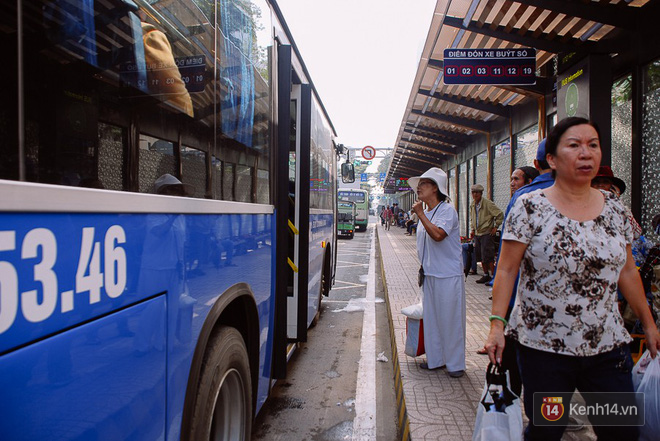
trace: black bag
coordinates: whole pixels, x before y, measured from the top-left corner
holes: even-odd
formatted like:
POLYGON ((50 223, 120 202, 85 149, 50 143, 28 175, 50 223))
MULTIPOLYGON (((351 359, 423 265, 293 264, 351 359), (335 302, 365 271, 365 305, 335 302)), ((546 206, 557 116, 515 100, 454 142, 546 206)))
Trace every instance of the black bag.
POLYGON ((420 265, 420 267, 418 275, 418 286, 422 287, 424 280, 424 276, 425 278, 423 266, 420 265))

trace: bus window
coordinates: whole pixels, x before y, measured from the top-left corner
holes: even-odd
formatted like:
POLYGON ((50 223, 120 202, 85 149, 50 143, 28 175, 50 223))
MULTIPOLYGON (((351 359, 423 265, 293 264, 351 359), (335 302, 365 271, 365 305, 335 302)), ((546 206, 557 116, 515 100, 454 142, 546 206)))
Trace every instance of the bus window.
MULTIPOLYGON (((87 2, 34 0, 23 4, 23 54, 24 114, 18 117, 18 93, 10 87, 0 107, 0 153, 4 157, 0 168, 0 178, 17 180, 23 171, 26 181, 151 193, 153 181, 164 172, 188 180, 193 178, 188 169, 194 166, 184 149, 180 159, 178 149, 181 145, 198 150, 198 156, 213 152, 220 160, 234 164, 222 177, 232 184, 213 183, 213 176, 194 176, 195 197, 208 197, 207 188, 215 187, 215 198, 270 203, 270 168, 272 97, 270 56, 271 46, 271 15, 266 0, 253 0, 247 9, 235 2, 216 2, 204 2, 125 1, 87 2), (144 147, 142 133, 173 144, 173 154, 144 147), (160 157, 165 163, 153 164, 154 157, 160 157), (21 121, 23 132, 20 139, 17 135, 21 121), (24 158, 18 158, 18 151, 25 151, 24 158), (241 184, 240 194, 236 194, 238 180, 241 184), (22 139, 22 149, 15 148, 22 139)), ((4 54, 13 59, 18 58, 16 12, 9 11, 0 43, 4 54)), ((18 84, 17 69, 3 69, 0 75, 5 84, 18 84)))
POLYGON ((174 143, 169 141, 160 139, 146 135, 140 135, 139 168, 139 174, 140 192, 145 193, 153 193, 155 180, 163 174, 167 173, 178 177, 174 143))
POLYGON ((126 131, 124 128, 100 122, 99 125, 98 135, 99 139, 98 178, 96 182, 91 178, 83 179, 80 186, 95 188, 102 188, 119 191, 124 189, 125 176, 124 173, 125 151, 127 143, 126 136, 126 131))
POLYGON ((236 170, 236 188, 235 190, 236 200, 242 202, 252 202, 252 175, 253 171, 252 167, 247 166, 243 165, 237 165, 236 170))
POLYGON ((256 203, 268 203, 270 199, 269 194, 269 185, 268 187, 269 179, 269 171, 259 168, 257 171, 257 198, 256 203))
POLYGON ((182 147, 181 152, 182 176, 182 182, 185 184, 190 184, 194 189, 191 196, 197 198, 204 198, 206 195, 206 153, 191 147, 182 147))
POLYGON ((211 156, 211 175, 213 186, 212 197, 215 199, 222 199, 222 190, 223 164, 221 160, 214 156, 211 156))
POLYGON ((222 199, 231 201, 236 200, 234 196, 234 182, 235 168, 235 164, 226 162, 224 162, 223 174, 222 199))

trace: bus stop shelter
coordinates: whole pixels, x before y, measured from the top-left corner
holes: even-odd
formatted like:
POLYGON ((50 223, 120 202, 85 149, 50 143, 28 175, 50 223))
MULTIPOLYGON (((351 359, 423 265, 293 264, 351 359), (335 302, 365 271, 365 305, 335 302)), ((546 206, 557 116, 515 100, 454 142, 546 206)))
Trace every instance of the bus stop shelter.
POLYGON ((486 195, 502 207, 509 203, 509 175, 518 166, 531 164, 538 144, 557 121, 567 116, 584 116, 596 122, 602 131, 603 165, 611 164, 616 175, 624 180, 630 190, 623 197, 646 231, 650 231, 650 220, 660 208, 660 198, 643 178, 657 176, 660 130, 655 128, 659 119, 660 47, 654 43, 660 35, 657 19, 660 15, 660 2, 656 0, 563 1, 557 0, 438 0, 402 121, 387 176, 385 191, 402 178, 419 175, 430 167, 438 166, 449 172, 450 195, 459 213, 463 234, 466 229, 470 184, 481 183, 486 189, 486 195), (508 67, 511 59, 503 57, 496 61, 484 61, 489 55, 518 54, 527 49, 533 54, 532 63, 518 65, 518 69, 533 66, 533 73, 518 81, 507 77, 506 73, 493 79, 493 66, 508 67), (456 67, 457 57, 470 58, 470 50, 475 59, 466 61, 473 71, 466 75, 456 67), (460 84, 474 80, 482 84, 460 84))

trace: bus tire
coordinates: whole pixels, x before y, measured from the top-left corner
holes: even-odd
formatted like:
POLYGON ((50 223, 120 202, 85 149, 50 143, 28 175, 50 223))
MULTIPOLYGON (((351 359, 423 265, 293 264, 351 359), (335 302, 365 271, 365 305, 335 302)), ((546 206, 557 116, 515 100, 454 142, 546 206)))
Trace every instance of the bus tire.
POLYGON ((317 310, 315 315, 310 324, 310 328, 312 328, 316 326, 320 318, 321 313, 322 301, 323 293, 323 289, 325 278, 325 270, 323 270, 321 280, 321 286, 319 292, 319 296, 317 306, 317 310))
POLYGON ((200 380, 196 395, 189 440, 249 440, 251 436, 252 414, 252 389, 248 353, 241 334, 233 327, 221 326, 211 339, 202 364, 200 380))
POLYGON ((317 307, 317 311, 310 325, 310 328, 315 327, 320 319, 322 304, 322 299, 324 295, 330 295, 326 291, 329 282, 327 278, 330 277, 328 265, 329 263, 329 255, 326 251, 324 258, 324 262, 322 270, 321 280, 319 293, 319 297, 317 307))

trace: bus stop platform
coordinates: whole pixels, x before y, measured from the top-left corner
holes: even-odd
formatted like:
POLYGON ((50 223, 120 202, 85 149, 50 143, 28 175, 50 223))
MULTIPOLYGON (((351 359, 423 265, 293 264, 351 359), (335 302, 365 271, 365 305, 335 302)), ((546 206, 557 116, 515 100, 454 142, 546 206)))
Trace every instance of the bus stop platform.
MULTIPOLYGON (((441 440, 445 441, 472 440, 473 431, 477 407, 484 386, 486 369, 488 365, 488 356, 476 353, 484 345, 488 334, 491 304, 489 287, 476 283, 482 272, 479 264, 479 275, 469 275, 465 283, 466 301, 466 374, 459 378, 451 378, 445 369, 433 370, 423 370, 419 365, 426 360, 425 355, 415 358, 405 355, 406 317, 401 313, 401 309, 420 301, 417 279, 419 264, 416 248, 416 235, 405 236, 405 229, 393 226, 388 231, 378 223, 376 227, 382 265, 382 277, 389 314, 398 416, 401 440, 441 440)), ((562 440, 595 440, 591 427, 585 426, 582 430, 564 433, 562 440)), ((525 425, 527 420, 523 414, 525 425)))

